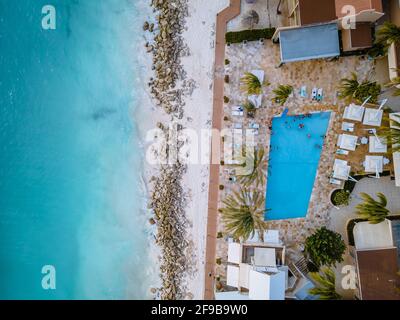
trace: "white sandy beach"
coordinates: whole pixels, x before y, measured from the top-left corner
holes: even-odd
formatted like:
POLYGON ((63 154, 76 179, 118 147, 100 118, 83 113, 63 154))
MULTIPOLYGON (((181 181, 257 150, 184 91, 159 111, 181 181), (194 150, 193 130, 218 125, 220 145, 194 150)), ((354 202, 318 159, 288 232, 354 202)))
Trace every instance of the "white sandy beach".
MULTIPOLYGON (((228 0, 216 0, 206 4, 201 0, 189 0, 189 15, 186 26, 187 30, 184 35, 185 41, 190 50, 190 56, 182 58, 182 62, 187 73, 187 79, 193 79, 196 84, 196 88, 191 96, 186 99, 185 113, 182 123, 185 127, 198 131, 211 127, 212 107, 212 92, 214 57, 214 44, 215 36, 214 31, 217 13, 230 4, 228 0)), ((189 205, 186 211, 191 224, 189 234, 194 244, 193 260, 196 270, 188 280, 188 288, 194 299, 202 299, 204 292, 204 269, 206 237, 209 172, 209 165, 189 165, 187 173, 184 179, 184 188, 190 195, 189 205)), ((154 74, 151 70, 151 54, 145 53, 144 40, 139 49, 141 64, 147 67, 142 69, 141 80, 145 93, 141 107, 137 108, 136 117, 142 141, 144 141, 148 130, 154 129, 159 121, 167 123, 171 120, 160 108, 155 107, 151 101, 147 80, 154 74)), ((153 167, 146 163, 144 180, 148 182, 154 171, 153 167)), ((149 14, 142 20, 154 21, 151 11, 144 8, 144 12, 149 14)), ((146 32, 146 39, 151 40, 151 34, 146 32)), ((148 147, 149 143, 144 143, 144 150, 148 147)), ((153 255, 157 255, 158 250, 154 249, 153 255)))

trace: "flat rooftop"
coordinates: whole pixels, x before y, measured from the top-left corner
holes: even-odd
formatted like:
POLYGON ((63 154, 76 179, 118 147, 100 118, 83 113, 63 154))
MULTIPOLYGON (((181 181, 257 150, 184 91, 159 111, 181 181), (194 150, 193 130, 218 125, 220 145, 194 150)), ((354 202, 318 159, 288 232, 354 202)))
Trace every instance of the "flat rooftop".
POLYGON ((397 264, 398 252, 396 247, 391 248, 374 250, 367 250, 357 251, 358 272, 361 298, 363 300, 399 300, 400 296, 396 289, 400 284, 399 277, 397 274, 398 270, 398 262, 397 264))

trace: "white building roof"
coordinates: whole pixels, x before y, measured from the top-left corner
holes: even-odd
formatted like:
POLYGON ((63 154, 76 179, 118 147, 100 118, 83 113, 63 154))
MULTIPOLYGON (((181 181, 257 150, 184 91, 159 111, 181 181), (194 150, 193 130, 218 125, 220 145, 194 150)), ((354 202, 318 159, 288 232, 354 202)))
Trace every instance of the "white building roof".
POLYGON ((236 264, 240 264, 241 262, 241 245, 238 243, 231 242, 233 243, 229 243, 228 250, 228 262, 231 263, 236 264))
POLYGON ((252 270, 251 269, 249 279, 249 298, 252 300, 285 300, 285 286, 286 284, 285 273, 281 271, 271 274, 263 273, 252 270))
POLYGON ((390 220, 386 220, 381 223, 377 224, 371 224, 368 222, 361 222, 356 224, 353 230, 354 240, 356 249, 359 250, 378 249, 389 248, 394 246, 393 240, 392 229, 390 220))
POLYGON ((240 271, 238 266, 227 265, 227 285, 231 287, 238 288, 239 288, 239 277, 240 271))

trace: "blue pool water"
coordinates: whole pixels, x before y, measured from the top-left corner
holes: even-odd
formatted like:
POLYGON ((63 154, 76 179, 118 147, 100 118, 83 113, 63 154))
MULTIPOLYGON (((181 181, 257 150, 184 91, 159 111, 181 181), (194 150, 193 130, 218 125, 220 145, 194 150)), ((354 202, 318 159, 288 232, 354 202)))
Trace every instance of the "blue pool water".
POLYGON ((145 298, 150 280, 146 274, 149 261, 148 246, 139 181, 141 158, 133 115, 138 102, 135 87, 138 63, 133 45, 140 40, 140 19, 143 15, 135 5, 140 1, 122 0, 52 0, 51 4, 57 9, 57 30, 42 30, 42 6, 49 4, 48 0, 24 0, 18 1, 0 0, 0 299, 110 299, 145 298), (53 265, 56 270, 56 290, 43 290, 41 269, 45 265, 53 265))
POLYGON ((270 210, 266 214, 266 220, 275 220, 299 218, 306 217, 319 162, 326 133, 330 118, 330 112, 312 114, 311 117, 297 116, 286 116, 273 119, 272 128, 270 161, 269 162, 266 201, 266 208, 270 210))

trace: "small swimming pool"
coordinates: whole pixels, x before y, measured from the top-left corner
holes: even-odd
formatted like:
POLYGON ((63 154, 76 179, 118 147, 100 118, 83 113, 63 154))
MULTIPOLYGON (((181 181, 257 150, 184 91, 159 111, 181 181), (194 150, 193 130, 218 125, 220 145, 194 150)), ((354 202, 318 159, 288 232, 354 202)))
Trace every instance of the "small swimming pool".
POLYGON ((299 218, 305 217, 307 213, 316 175, 321 154, 330 118, 330 112, 322 112, 309 115, 285 116, 273 119, 270 154, 267 183, 266 206, 268 210, 266 214, 266 220, 277 220, 299 218))

